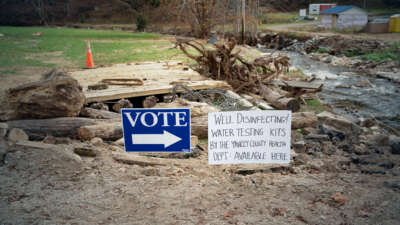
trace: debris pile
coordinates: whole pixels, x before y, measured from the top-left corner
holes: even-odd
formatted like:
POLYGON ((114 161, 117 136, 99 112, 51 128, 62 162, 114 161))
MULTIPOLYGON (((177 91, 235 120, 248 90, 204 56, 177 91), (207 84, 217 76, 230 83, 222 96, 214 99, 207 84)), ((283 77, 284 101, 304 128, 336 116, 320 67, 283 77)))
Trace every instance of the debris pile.
POLYGON ((339 35, 335 36, 325 37, 315 37, 304 43, 304 49, 306 53, 310 53, 319 49, 323 49, 327 51, 330 55, 345 55, 349 56, 354 55, 360 55, 369 53, 381 50, 387 47, 384 43, 376 40, 358 39, 351 39, 345 38, 339 35))
POLYGON ((206 49, 201 43, 194 41, 177 40, 176 45, 190 58, 194 60, 198 63, 198 68, 195 69, 202 74, 216 80, 225 80, 233 87, 235 92, 244 92, 248 91, 253 92, 259 92, 259 86, 267 83, 278 76, 279 74, 287 69, 289 65, 289 58, 286 56, 282 56, 277 58, 265 57, 255 59, 253 62, 249 62, 239 55, 239 52, 235 52, 233 51, 236 45, 236 41, 231 41, 224 43, 218 43, 214 44, 215 50, 206 49), (196 50, 199 55, 189 54, 188 47, 196 50))

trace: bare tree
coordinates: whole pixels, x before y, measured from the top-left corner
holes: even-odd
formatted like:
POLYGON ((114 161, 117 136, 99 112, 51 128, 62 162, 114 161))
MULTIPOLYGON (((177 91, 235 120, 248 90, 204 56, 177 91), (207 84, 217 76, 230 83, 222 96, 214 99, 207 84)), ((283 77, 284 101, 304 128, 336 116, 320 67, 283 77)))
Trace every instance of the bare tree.
POLYGON ((168 9, 168 13, 171 17, 175 17, 178 22, 182 21, 190 26, 195 36, 201 37, 205 37, 209 35, 211 30, 216 26, 220 18, 224 16, 220 13, 217 12, 223 12, 223 7, 227 5, 223 3, 227 0, 165 0, 161 2, 165 8, 168 9))

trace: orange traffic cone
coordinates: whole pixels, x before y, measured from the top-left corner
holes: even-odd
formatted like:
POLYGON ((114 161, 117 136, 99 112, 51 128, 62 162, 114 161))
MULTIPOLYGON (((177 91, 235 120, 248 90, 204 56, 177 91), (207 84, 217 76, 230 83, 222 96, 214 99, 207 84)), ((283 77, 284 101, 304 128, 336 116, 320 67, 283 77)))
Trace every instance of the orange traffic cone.
POLYGON ((88 40, 86 40, 87 44, 86 60, 86 68, 94 68, 94 64, 93 60, 92 53, 90 45, 90 41, 88 40))

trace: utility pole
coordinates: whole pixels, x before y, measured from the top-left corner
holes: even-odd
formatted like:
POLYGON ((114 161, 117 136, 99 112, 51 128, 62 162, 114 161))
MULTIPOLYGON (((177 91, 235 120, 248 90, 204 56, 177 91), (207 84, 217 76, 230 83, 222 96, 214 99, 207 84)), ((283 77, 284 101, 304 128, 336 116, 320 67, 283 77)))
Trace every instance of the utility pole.
POLYGON ((245 42, 245 34, 246 26, 245 28, 246 20, 245 10, 246 4, 246 0, 242 0, 242 44, 246 43, 245 42))

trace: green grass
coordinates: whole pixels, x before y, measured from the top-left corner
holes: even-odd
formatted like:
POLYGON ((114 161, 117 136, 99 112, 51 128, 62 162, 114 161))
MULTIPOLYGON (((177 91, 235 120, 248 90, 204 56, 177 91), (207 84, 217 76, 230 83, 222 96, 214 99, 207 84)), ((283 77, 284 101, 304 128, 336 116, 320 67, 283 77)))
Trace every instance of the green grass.
POLYGON ((0 27, 0 33, 5 34, 0 39, 0 73, 11 73, 21 67, 65 67, 80 68, 84 67, 86 55, 86 44, 85 40, 91 40, 92 51, 95 65, 117 63, 122 63, 132 61, 153 61, 183 58, 182 53, 176 49, 168 49, 172 45, 170 41, 164 39, 162 35, 150 33, 134 33, 125 31, 95 30, 60 28, 30 27, 0 27), (42 32, 42 37, 32 36, 31 34, 37 32, 42 32))
POLYGON ((278 24, 293 23, 295 22, 297 17, 298 17, 298 13, 296 12, 292 13, 267 13, 263 15, 262 14, 261 22, 264 24, 278 24))
MULTIPOLYGON (((298 16, 299 18, 299 13, 297 12, 292 12, 288 13, 262 13, 260 17, 260 20, 262 24, 261 27, 267 27, 271 25, 282 24, 300 23, 313 22, 315 21, 311 20, 297 20, 298 16)), ((319 16, 316 18, 319 19, 319 16)))
POLYGON ((389 48, 388 49, 372 53, 366 54, 362 56, 362 59, 366 60, 370 60, 378 62, 382 62, 388 60, 400 61, 400 42, 396 42, 398 43, 391 44, 393 45, 389 48))
POLYGON ((329 53, 329 50, 321 48, 314 50, 311 52, 320 53, 329 53))

